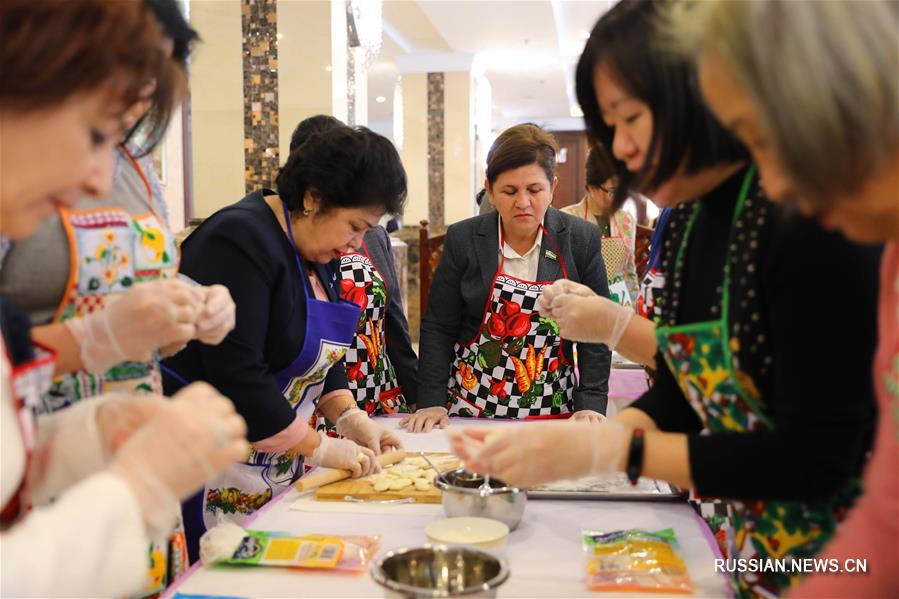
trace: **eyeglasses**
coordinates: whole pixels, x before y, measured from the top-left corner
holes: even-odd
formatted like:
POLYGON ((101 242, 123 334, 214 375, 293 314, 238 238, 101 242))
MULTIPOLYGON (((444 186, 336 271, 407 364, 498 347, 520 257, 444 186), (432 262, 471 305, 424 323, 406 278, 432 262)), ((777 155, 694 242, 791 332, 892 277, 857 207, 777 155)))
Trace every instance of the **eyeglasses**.
POLYGON ((609 196, 614 196, 617 190, 617 188, 613 187, 608 187, 608 188, 601 185, 598 185, 599 189, 609 196))

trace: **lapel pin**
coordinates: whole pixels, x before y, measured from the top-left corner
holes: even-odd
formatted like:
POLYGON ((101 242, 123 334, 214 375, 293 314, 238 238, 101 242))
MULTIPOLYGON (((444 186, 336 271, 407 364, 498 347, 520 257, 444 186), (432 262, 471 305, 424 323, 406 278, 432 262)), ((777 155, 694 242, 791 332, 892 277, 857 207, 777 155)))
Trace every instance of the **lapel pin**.
POLYGON ((557 260, 557 256, 554 252, 550 250, 546 250, 544 256, 545 254, 545 257, 551 260, 555 261, 557 260))

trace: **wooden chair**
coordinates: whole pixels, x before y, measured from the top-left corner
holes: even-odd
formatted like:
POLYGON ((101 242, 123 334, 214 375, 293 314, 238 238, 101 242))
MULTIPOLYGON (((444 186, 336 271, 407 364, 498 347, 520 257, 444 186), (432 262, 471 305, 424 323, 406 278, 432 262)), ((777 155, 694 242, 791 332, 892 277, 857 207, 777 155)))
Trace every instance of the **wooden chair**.
POLYGON ((635 244, 635 259, 638 278, 642 278, 648 262, 650 251, 650 245, 652 236, 654 229, 650 227, 637 224, 635 244))
POLYGON ((420 274, 419 278, 420 288, 420 314, 423 316, 427 308, 430 288, 434 272, 442 256, 445 234, 431 236, 428 220, 421 220, 419 236, 419 260, 420 274))

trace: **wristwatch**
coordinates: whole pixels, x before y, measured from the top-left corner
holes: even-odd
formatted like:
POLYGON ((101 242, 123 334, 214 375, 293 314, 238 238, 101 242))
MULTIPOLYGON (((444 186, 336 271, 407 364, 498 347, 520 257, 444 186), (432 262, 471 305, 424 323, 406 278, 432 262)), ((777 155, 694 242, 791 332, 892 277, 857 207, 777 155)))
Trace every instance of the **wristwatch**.
POLYGON ((645 442, 644 431, 640 428, 635 428, 632 435, 628 453, 626 468, 626 474, 631 485, 636 485, 642 473, 645 442))

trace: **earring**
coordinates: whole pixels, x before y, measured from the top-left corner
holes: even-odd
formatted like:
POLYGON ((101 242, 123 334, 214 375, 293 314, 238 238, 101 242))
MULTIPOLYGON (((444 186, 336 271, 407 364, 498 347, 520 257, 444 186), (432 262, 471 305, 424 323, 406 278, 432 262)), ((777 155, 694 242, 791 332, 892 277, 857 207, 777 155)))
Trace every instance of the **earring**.
POLYGON ((311 213, 310 212, 309 210, 304 208, 303 211, 303 216, 307 216, 311 213))

